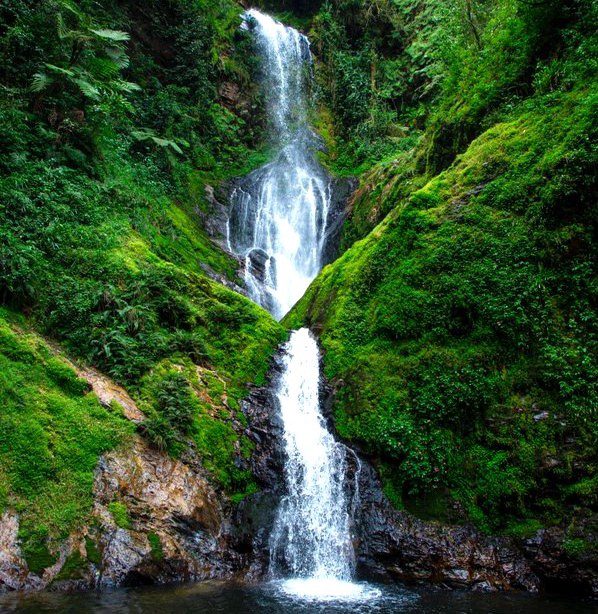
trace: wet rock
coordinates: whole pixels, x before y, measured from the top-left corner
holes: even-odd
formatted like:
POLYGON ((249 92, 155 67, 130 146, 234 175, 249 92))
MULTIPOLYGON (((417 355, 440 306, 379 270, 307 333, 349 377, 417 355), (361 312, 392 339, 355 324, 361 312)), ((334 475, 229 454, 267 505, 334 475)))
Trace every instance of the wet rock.
POLYGON ((347 204, 351 195, 358 186, 358 181, 354 178, 337 178, 331 180, 331 200, 327 218, 325 238, 322 253, 322 262, 323 266, 332 262, 337 258, 339 251, 341 234, 343 225, 348 213, 347 204))
POLYGON ((241 97, 241 89, 237 83, 228 81, 224 81, 226 82, 221 83, 218 89, 218 92, 220 97, 228 107, 234 107, 238 105, 240 101, 241 97))
POLYGON ((279 411, 278 400, 273 392, 273 384, 282 372, 282 351, 280 348, 273 358, 267 379, 269 385, 252 388, 247 398, 243 401, 242 409, 248 421, 247 435, 255 444, 251 459, 251 468, 261 491, 248 497, 238 507, 233 518, 233 529, 232 540, 233 546, 237 551, 248 553, 246 575, 248 579, 255 580, 267 575, 269 562, 269 538, 275 518, 276 509, 284 492, 284 470, 285 454, 283 444, 283 426, 279 411))
POLYGON ((230 252, 228 244, 228 227, 229 211, 228 196, 226 190, 219 189, 218 194, 213 186, 205 185, 205 193, 206 207, 197 206, 195 210, 204 228, 212 240, 223 250, 230 252))
MULTIPOLYGON (((14 511, 6 510, 0 519, 0 593, 9 590, 22 590, 27 584, 28 572, 26 564, 21 555, 18 540, 18 535, 19 525, 18 516, 14 511)), ((38 583, 41 585, 41 578, 38 583)))
POLYGON ((110 588, 124 584, 127 578, 137 573, 144 560, 151 552, 149 541, 138 534, 132 534, 124 529, 111 527, 103 532, 101 543, 103 549, 101 575, 98 585, 102 588, 110 588))
POLYGON ((566 527, 557 526, 540 530, 532 537, 523 541, 521 547, 525 555, 537 573, 543 578, 546 588, 574 590, 583 594, 598 595, 598 516, 587 511, 587 515, 566 527), (578 544, 578 548, 572 549, 570 543, 578 544))
POLYGON ((386 581, 429 582, 453 588, 472 588, 488 590, 515 588, 530 591, 538 590, 540 581, 523 555, 518 552, 510 540, 486 537, 470 526, 450 527, 417 519, 407 513, 395 510, 382 493, 380 483, 373 468, 362 459, 358 475, 360 503, 355 523, 357 538, 358 570, 361 575, 386 581))
MULTIPOLYGON (((225 276, 214 271, 210 266, 205 263, 200 263, 200 266, 207 275, 209 277, 215 281, 234 291, 247 296, 247 291, 237 284, 231 281, 225 276)), ((240 280, 243 276, 244 263, 239 262, 238 276, 240 280)))
POLYGON ((254 248, 249 252, 248 257, 251 274, 260 282, 264 282, 266 278, 266 271, 268 263, 274 268, 274 259, 263 250, 258 248, 254 248))

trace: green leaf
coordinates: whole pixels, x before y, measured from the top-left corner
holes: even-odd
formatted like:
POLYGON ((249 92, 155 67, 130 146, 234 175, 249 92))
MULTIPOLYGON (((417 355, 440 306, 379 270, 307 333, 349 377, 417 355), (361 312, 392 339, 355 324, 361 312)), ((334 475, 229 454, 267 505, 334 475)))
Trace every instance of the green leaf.
POLYGON ((113 41, 124 42, 130 40, 130 36, 127 32, 108 29, 100 29, 96 30, 91 28, 91 32, 102 38, 113 41))
POLYGON ((79 87, 84 96, 93 100, 98 100, 100 97, 100 92, 97 88, 87 81, 83 79, 77 78, 73 80, 79 87))
POLYGON ((32 91, 37 92, 43 91, 45 89, 51 84, 53 80, 51 78, 48 74, 43 72, 39 72, 34 74, 32 79, 31 88, 32 91))
POLYGON ((141 91, 142 88, 137 84, 132 82, 124 81, 118 81, 115 85, 118 90, 128 93, 136 91, 141 91))
POLYGON ((52 64, 46 63, 45 64, 46 67, 54 72, 60 73, 70 77, 74 77, 75 73, 72 70, 66 69, 52 64))

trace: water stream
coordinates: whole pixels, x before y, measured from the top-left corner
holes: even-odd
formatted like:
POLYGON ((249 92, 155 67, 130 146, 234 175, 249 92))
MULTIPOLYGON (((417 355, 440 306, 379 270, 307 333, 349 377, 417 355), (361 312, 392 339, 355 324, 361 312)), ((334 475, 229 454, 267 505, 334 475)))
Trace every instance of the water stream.
POLYGON ((354 555, 351 537, 351 503, 345 483, 347 467, 345 446, 335 440, 327 428, 320 410, 319 393, 319 352, 317 342, 308 329, 304 328, 293 332, 285 348, 282 373, 276 389, 284 430, 286 494, 280 503, 270 541, 271 574, 275 577, 290 576, 281 586, 289 592, 326 598, 352 597, 371 593, 365 587, 351 582, 354 570, 354 555))
POLYGON ((231 208, 227 239, 230 250, 245 259, 245 284, 252 299, 267 309, 279 320, 304 293, 321 268, 327 220, 331 197, 330 179, 315 156, 318 140, 308 124, 308 111, 312 61, 308 39, 293 28, 287 27, 253 8, 244 14, 244 26, 254 34, 261 61, 270 141, 277 154, 273 161, 251 174, 231 195, 231 208))
MULTIPOLYGON (((251 297, 278 318, 282 317, 302 295, 321 267, 330 199, 330 180, 315 158, 316 139, 308 124, 308 104, 312 62, 307 37, 255 10, 244 13, 244 26, 254 34, 262 62, 271 137, 279 153, 273 161, 252 174, 233 192, 228 230, 229 246, 246 260, 245 282, 251 297)), ((353 582, 354 556, 351 535, 351 504, 345 482, 347 472, 346 449, 328 431, 320 410, 319 393, 319 348, 308 328, 293 332, 285 348, 283 368, 276 390, 283 426, 286 457, 284 473, 286 493, 279 506, 270 539, 270 572, 285 592, 324 600, 363 598, 377 594, 377 590, 353 582)))

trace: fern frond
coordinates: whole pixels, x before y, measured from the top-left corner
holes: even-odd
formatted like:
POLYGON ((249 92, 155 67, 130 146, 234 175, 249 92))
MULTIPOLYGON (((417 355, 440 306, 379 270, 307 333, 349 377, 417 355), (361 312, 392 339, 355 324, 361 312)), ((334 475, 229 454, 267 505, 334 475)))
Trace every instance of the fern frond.
POLYGON ((110 47, 105 50, 106 55, 117 65, 119 69, 124 69, 128 67, 130 61, 128 56, 124 50, 116 47, 110 47))
POLYGON ((122 92, 129 93, 136 91, 141 91, 142 88, 137 84, 132 82, 118 80, 114 85, 115 89, 116 89, 122 92))
POLYGON ((75 73, 72 70, 63 68, 52 64, 46 63, 45 62, 45 66, 52 71, 61 74, 71 77, 75 77, 75 73))
POLYGON ((120 69, 118 65, 110 59, 98 57, 91 57, 86 62, 86 70, 95 77, 104 80, 114 77, 119 73, 120 69))
POLYGON ((53 81, 47 73, 43 72, 38 72, 33 75, 31 86, 31 90, 35 92, 40 92, 47 88, 53 81))
POLYGON ((83 79, 79 78, 72 79, 77 85, 84 96, 93 100, 100 100, 100 90, 93 85, 89 82, 83 79))
POLYGON ((96 30, 91 28, 91 32, 92 32, 101 38, 108 40, 120 42, 125 42, 130 40, 130 35, 124 31, 120 31, 108 29, 100 29, 96 30))

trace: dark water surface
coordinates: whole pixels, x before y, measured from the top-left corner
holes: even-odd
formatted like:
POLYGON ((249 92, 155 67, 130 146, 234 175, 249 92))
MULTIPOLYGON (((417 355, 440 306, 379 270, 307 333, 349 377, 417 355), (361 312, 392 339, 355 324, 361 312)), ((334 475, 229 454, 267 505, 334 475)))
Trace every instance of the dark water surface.
POLYGON ((67 595, 56 593, 46 593, 21 597, 13 595, 0 597, 0 612, 39 613, 47 612, 109 614, 116 613, 147 614, 151 613, 178 614, 204 613, 215 614, 259 613, 286 614, 319 612, 335 614, 340 613, 388 614, 392 613, 467 614, 583 614, 598 613, 597 604, 586 601, 554 597, 513 594, 488 594, 361 584, 362 589, 359 595, 350 595, 340 600, 321 596, 314 598, 289 594, 281 584, 267 584, 251 587, 217 582, 169 587, 151 587, 117 590, 109 592, 67 595))

